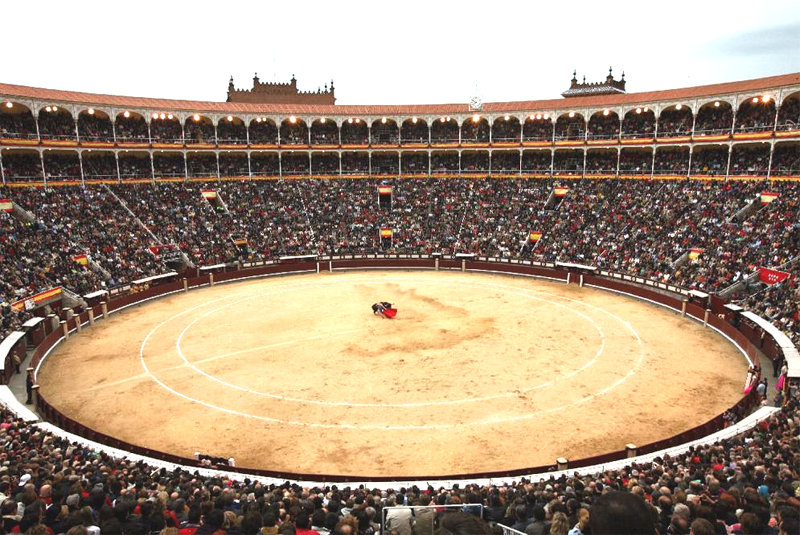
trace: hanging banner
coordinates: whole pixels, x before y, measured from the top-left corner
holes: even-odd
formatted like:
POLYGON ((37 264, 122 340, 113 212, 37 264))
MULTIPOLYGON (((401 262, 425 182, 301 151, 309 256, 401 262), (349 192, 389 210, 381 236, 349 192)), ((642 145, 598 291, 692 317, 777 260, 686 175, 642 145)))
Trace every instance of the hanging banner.
POLYGON ((62 290, 61 286, 52 289, 44 291, 24 299, 14 302, 11 306, 14 311, 31 310, 58 300, 61 298, 62 290))
POLYGON ((766 192, 762 192, 760 195, 760 199, 762 204, 765 205, 769 204, 776 199, 779 195, 778 193, 766 192))
POLYGON ((777 284, 785 280, 790 277, 790 273, 763 267, 759 267, 759 280, 763 283, 770 285, 777 284))

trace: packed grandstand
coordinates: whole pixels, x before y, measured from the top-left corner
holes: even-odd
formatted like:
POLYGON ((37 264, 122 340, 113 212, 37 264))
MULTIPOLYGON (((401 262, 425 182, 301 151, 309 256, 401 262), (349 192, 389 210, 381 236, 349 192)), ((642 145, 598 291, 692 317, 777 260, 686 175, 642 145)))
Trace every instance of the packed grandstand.
MULTIPOLYGON (((417 256, 445 258, 469 257, 551 265, 566 263, 712 295, 767 319, 797 347, 800 340, 800 73, 763 79, 660 92, 469 106, 291 106, 165 101, 46 90, 0 84, 0 225, 0 298, 3 302, 1 339, 23 330, 24 322, 42 313, 35 298, 59 287, 76 302, 101 290, 123 296, 167 273, 196 273, 203 268, 250 266, 294 257, 417 256)), ((279 486, 161 469, 88 449, 3 412, 2 494, 3 530, 27 533, 143 533, 178 527, 183 534, 358 533, 367 535, 382 528, 403 535, 434 532, 430 518, 401 509, 381 509, 395 505, 437 505, 438 526, 454 533, 488 533, 503 526, 530 534, 576 527, 589 534, 586 518, 627 499, 616 491, 647 497, 640 521, 664 533, 728 533, 735 524, 742 533, 798 533, 800 504, 799 377, 789 376, 776 402, 779 411, 741 435, 651 462, 608 472, 446 488, 420 487, 374 490, 368 488, 279 486)), ((787 374, 781 354, 775 356, 775 375, 787 374)))

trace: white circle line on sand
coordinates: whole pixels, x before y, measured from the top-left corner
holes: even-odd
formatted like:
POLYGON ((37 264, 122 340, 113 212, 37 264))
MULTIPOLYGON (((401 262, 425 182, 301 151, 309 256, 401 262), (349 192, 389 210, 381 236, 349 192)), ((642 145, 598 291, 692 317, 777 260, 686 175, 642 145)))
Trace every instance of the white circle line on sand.
MULTIPOLYGON (((140 362, 145 370, 155 382, 168 391, 191 402, 223 412, 249 418, 270 422, 316 428, 380 429, 385 430, 409 430, 442 429, 465 426, 493 424, 534 418, 543 413, 548 413, 561 410, 584 403, 599 396, 604 395, 621 384, 634 374, 636 369, 641 365, 644 355, 641 351, 642 343, 641 339, 630 323, 607 311, 581 301, 534 290, 533 293, 542 293, 558 298, 580 303, 605 313, 623 323, 635 336, 640 347, 640 355, 637 362, 626 375, 607 388, 587 396, 567 405, 508 418, 493 419, 463 424, 439 424, 415 426, 371 426, 347 424, 323 424, 284 420, 251 414, 220 407, 185 395, 171 388, 149 372, 144 360, 144 348, 151 335, 160 327, 177 317, 211 303, 220 301, 232 296, 227 296, 186 310, 166 320, 151 330, 148 334, 140 347, 140 362)), ((486 283, 487 286, 512 288, 519 290, 520 288, 511 286, 486 283)), ((303 284, 293 284, 288 286, 299 286, 303 284)), ((242 295, 243 292, 231 295, 242 295)))
MULTIPOLYGON (((551 385, 553 381, 548 381, 535 386, 504 393, 480 397, 465 398, 454 400, 434 401, 410 403, 365 403, 312 400, 291 397, 249 389, 223 380, 197 367, 194 362, 189 362, 182 351, 181 344, 183 337, 193 325, 202 319, 223 309, 247 301, 268 295, 285 292, 265 292, 254 296, 247 297, 211 310, 198 317, 188 324, 180 334, 176 342, 176 349, 182 361, 194 370, 210 379, 230 388, 251 394, 292 402, 317 405, 334 406, 384 408, 402 408, 436 406, 488 401, 494 399, 513 397, 551 385)), ((570 377, 594 364, 602 353, 605 345, 605 336, 601 328, 590 318, 584 314, 571 308, 549 300, 516 292, 501 290, 505 293, 546 302, 570 311, 582 317, 591 323, 599 332, 601 339, 601 345, 596 355, 583 366, 565 377, 570 377)), ((423 283, 440 285, 475 287, 475 285, 436 281, 423 283)), ((382 284, 386 281, 370 281, 362 284, 382 284)), ((418 283, 423 281, 413 280, 411 282, 418 283)), ((348 282, 335 284, 351 284, 348 282)))

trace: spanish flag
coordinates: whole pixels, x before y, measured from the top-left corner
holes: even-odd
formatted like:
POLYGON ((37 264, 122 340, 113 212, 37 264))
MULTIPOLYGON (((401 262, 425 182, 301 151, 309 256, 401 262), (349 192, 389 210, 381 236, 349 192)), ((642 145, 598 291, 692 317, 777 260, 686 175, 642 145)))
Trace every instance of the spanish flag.
POLYGON ((381 228, 380 231, 380 237, 383 238, 392 238, 393 234, 393 230, 388 228, 381 228))
POLYGON ((530 232, 529 236, 529 240, 532 242, 537 242, 542 236, 542 232, 530 232))
POLYGON ((87 266, 88 264, 88 258, 86 254, 83 254, 79 255, 75 255, 73 256, 73 260, 77 263, 83 266, 87 266))
POLYGON ((693 248, 689 250, 689 252, 688 256, 690 260, 696 260, 704 251, 704 249, 700 248, 693 248))
POLYGON ((760 198, 762 205, 766 205, 769 204, 776 199, 779 195, 778 193, 768 192, 763 192, 760 194, 760 198))
POLYGON ((553 191, 554 191, 554 195, 558 197, 564 197, 570 189, 566 187, 555 187, 553 191))
POLYGON ((13 211, 13 202, 9 199, 0 199, 0 211, 11 212, 13 211))
POLYGON ((216 199, 217 197, 217 192, 214 190, 202 189, 201 192, 202 196, 208 200, 216 199))
POLYGON ((380 195, 388 195, 392 194, 392 186, 387 185, 383 185, 378 187, 378 191, 380 195))

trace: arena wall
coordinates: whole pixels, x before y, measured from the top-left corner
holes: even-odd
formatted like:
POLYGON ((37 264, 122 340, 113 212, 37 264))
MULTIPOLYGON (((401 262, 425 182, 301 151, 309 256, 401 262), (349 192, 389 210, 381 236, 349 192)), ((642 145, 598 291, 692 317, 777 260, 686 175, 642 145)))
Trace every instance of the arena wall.
MULTIPOLYGON (((102 318, 105 309, 109 314, 151 299, 204 286, 256 277, 338 270, 383 269, 452 269, 462 271, 486 271, 521 276, 539 277, 586 285, 609 291, 619 292, 685 313, 692 320, 707 324, 729 338, 751 361, 756 358, 758 349, 769 336, 763 336, 750 326, 738 330, 734 325, 738 319, 732 321, 713 313, 708 303, 689 302, 685 295, 668 292, 665 284, 658 284, 642 280, 624 280, 610 276, 590 274, 579 266, 566 269, 546 264, 494 261, 490 259, 442 259, 417 255, 405 258, 371 258, 321 258, 315 261, 304 260, 290 261, 240 269, 220 266, 217 273, 207 273, 165 282, 91 306, 93 318, 102 318), (759 347, 754 341, 762 342, 759 347)), ((36 395, 37 409, 44 419, 64 430, 104 445, 162 461, 193 467, 203 466, 195 459, 178 456, 134 445, 88 428, 79 422, 67 417, 50 404, 42 395, 36 395)), ((44 337, 33 351, 31 364, 37 371, 46 357, 67 336, 73 336, 91 321, 87 310, 57 324, 53 321, 43 322, 42 330, 38 335, 44 337)), ((681 433, 652 443, 638 446, 636 454, 647 454, 675 447, 722 430, 726 423, 722 414, 710 420, 681 433)), ((494 472, 468 473, 434 477, 421 474, 375 478, 368 478, 372 481, 477 479, 521 476, 554 471, 560 468, 555 464, 494 472)), ((364 481, 369 479, 358 475, 306 474, 237 467, 237 472, 276 479, 310 480, 323 482, 344 481, 364 481)), ((626 449, 569 461, 568 468, 586 467, 626 459, 632 454, 626 449)), ((758 403, 754 389, 729 409, 740 415, 746 414, 758 403)))

